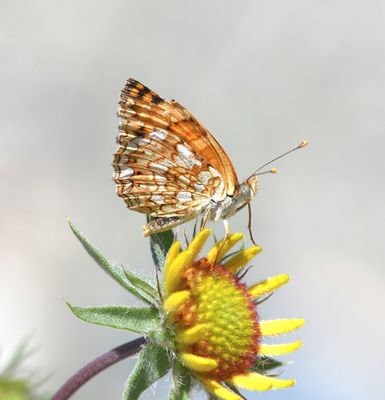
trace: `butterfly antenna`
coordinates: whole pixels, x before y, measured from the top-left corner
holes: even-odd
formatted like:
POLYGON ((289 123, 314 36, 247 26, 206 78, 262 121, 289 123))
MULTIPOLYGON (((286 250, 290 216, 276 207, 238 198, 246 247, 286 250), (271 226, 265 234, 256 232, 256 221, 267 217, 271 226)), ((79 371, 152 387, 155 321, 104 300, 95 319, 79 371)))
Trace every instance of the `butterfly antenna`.
POLYGON ((259 171, 268 165, 278 160, 295 151, 299 149, 301 149, 308 145, 308 141, 307 140, 303 140, 299 145, 292 149, 286 152, 275 158, 264 164, 255 171, 252 175, 252 176, 265 174, 268 173, 276 173, 277 171, 277 169, 276 168, 272 168, 270 171, 266 171, 261 173, 258 173, 259 171))
POLYGON ((277 173, 278 169, 274 167, 269 170, 267 171, 257 172, 257 171, 251 176, 258 176, 268 174, 273 174, 277 173))

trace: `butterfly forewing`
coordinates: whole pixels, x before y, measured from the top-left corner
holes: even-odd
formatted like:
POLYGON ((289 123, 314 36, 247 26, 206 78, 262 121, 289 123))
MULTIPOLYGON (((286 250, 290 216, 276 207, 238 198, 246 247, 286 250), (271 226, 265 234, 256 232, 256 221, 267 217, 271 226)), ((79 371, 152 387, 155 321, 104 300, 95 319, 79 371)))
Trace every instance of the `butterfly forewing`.
POLYGON ((201 213, 212 200, 222 200, 227 194, 231 194, 234 190, 237 180, 233 167, 225 152, 214 138, 186 109, 176 102, 168 102, 137 81, 129 78, 121 95, 119 113, 121 119, 119 135, 117 139, 119 146, 114 157, 115 179, 118 195, 124 199, 129 208, 157 217, 169 217, 180 216, 187 220, 195 217, 201 213))

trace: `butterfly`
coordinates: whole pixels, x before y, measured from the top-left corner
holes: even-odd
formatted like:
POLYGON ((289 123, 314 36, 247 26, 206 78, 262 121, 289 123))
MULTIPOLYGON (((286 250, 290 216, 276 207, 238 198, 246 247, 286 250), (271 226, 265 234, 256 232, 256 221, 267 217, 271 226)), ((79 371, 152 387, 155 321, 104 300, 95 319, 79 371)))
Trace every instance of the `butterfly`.
POLYGON ((249 203, 258 191, 258 175, 257 171, 242 182, 238 181, 234 168, 227 154, 211 133, 185 108, 175 100, 167 101, 139 82, 130 78, 121 93, 118 114, 120 118, 119 133, 117 140, 118 147, 114 156, 113 165, 115 172, 114 177, 117 193, 127 204, 128 208, 151 216, 152 218, 144 227, 144 236, 168 230, 202 215, 201 229, 208 220, 216 221, 220 218, 226 220, 249 203))

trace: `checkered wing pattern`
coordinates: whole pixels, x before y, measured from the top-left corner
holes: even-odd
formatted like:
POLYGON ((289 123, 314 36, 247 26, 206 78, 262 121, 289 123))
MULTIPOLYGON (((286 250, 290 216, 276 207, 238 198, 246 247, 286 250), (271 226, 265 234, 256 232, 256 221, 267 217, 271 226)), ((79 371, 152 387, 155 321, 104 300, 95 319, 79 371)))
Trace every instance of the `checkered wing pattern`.
POLYGON ((193 218, 203 212, 211 199, 220 201, 228 194, 232 194, 237 183, 235 171, 227 155, 212 135, 193 117, 189 111, 175 101, 168 102, 137 81, 129 78, 121 94, 120 106, 118 114, 121 119, 119 135, 117 141, 119 146, 114 156, 115 179, 118 195, 123 198, 129 208, 156 217, 181 217, 186 220, 193 218))

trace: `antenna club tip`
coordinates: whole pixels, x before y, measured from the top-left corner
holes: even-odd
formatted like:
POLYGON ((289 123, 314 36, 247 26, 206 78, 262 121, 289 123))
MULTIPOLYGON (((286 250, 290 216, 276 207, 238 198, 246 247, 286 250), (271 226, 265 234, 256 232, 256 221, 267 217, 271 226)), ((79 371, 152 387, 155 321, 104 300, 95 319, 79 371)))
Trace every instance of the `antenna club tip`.
POLYGON ((309 143, 308 140, 304 140, 299 144, 298 148, 302 148, 306 147, 309 143))
POLYGON ((277 171, 277 168, 273 167, 273 169, 272 167, 270 172, 273 174, 277 173, 278 169, 277 171))

